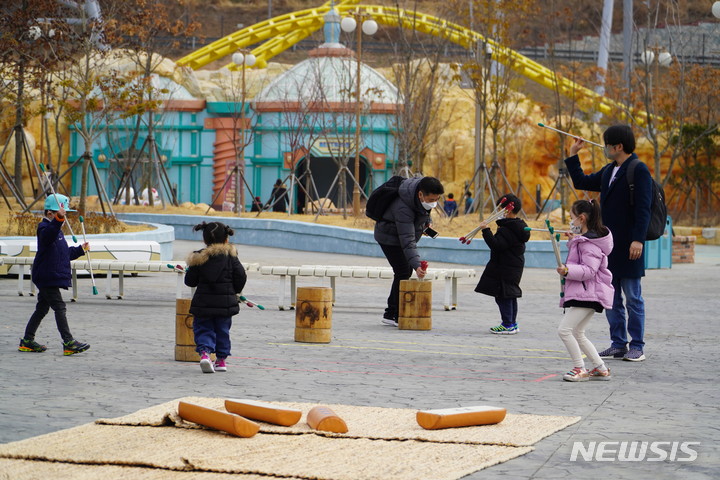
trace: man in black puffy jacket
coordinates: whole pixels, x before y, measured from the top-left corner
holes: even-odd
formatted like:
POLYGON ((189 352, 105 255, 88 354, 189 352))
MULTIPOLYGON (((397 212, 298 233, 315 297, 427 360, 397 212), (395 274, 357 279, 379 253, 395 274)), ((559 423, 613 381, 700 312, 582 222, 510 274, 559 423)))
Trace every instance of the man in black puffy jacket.
POLYGON ((417 177, 404 180, 400 185, 397 196, 387 208, 382 217, 375 225, 374 236, 393 269, 394 277, 382 323, 396 327, 398 323, 400 281, 409 279, 414 269, 420 279, 425 276, 426 270, 422 268, 420 256, 417 249, 417 243, 423 232, 431 223, 430 212, 437 204, 438 197, 445 192, 442 183, 435 177, 417 177))

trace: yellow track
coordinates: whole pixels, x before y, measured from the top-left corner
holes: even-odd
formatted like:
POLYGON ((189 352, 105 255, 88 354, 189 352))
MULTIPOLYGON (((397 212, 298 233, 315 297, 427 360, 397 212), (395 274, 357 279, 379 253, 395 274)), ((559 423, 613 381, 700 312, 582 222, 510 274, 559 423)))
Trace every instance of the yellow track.
MULTIPOLYGON (((603 96, 564 77, 559 77, 551 70, 517 52, 460 25, 433 16, 411 11, 389 7, 368 5, 355 5, 360 0, 344 0, 335 6, 340 14, 357 11, 364 12, 383 25, 406 28, 443 38, 462 47, 473 49, 478 43, 488 45, 492 50, 494 60, 549 89, 558 89, 563 95, 575 98, 583 111, 599 112, 606 115, 618 110, 625 110, 625 106, 603 96)), ((178 60, 177 64, 197 69, 220 58, 234 54, 237 50, 268 40, 266 43, 252 50, 256 58, 256 68, 265 68, 268 60, 322 28, 324 22, 323 18, 331 6, 327 4, 321 7, 299 11, 276 17, 238 31, 212 43, 178 60)), ((229 64, 227 68, 236 68, 235 64, 229 64)))

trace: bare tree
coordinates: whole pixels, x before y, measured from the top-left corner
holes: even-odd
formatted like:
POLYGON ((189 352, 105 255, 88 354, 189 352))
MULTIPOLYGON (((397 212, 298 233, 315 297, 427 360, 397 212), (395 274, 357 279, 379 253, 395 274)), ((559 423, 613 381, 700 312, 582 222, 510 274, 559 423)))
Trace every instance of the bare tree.
MULTIPOLYGON (((153 85, 153 78, 164 58, 162 54, 176 48, 181 38, 191 35, 198 28, 198 24, 189 20, 183 11, 178 18, 170 18, 167 2, 156 0, 127 0, 116 3, 118 15, 106 22, 105 31, 113 46, 126 46, 138 70, 137 84, 131 86, 136 95, 134 107, 125 113, 135 118, 135 127, 131 146, 135 146, 140 135, 141 127, 144 121, 147 134, 141 148, 135 150, 134 158, 129 161, 134 165, 144 156, 148 159, 142 183, 148 189, 148 198, 150 206, 154 206, 153 186, 156 180, 163 185, 173 204, 177 204, 174 191, 169 182, 156 142, 154 131, 161 118, 155 114, 162 102, 158 95, 164 93, 153 85)), ((159 192, 162 201, 162 188, 159 192)))
POLYGON ((400 11, 400 4, 396 1, 397 29, 386 31, 393 50, 393 63, 392 67, 395 83, 398 89, 398 101, 395 117, 394 135, 398 161, 396 173, 408 172, 413 167, 418 171, 423 171, 425 160, 429 151, 436 145, 443 131, 452 120, 440 118, 440 106, 444 99, 445 89, 452 75, 443 69, 442 63, 448 43, 445 39, 434 36, 419 34, 416 28, 418 2, 414 1, 410 16, 400 11))
POLYGON ((52 71, 56 65, 72 54, 72 42, 66 42, 66 36, 70 31, 69 25, 63 20, 67 15, 67 9, 54 0, 23 0, 19 2, 9 2, 0 6, 0 68, 5 79, 0 84, 0 88, 4 98, 14 105, 15 111, 14 140, 15 138, 14 184, 13 188, 22 203, 24 194, 23 183, 23 156, 25 152, 31 181, 34 174, 41 178, 37 165, 31 165, 30 152, 26 142, 23 128, 28 118, 35 113, 29 110, 36 98, 28 93, 28 88, 46 91, 48 85, 47 78, 43 72, 52 71))

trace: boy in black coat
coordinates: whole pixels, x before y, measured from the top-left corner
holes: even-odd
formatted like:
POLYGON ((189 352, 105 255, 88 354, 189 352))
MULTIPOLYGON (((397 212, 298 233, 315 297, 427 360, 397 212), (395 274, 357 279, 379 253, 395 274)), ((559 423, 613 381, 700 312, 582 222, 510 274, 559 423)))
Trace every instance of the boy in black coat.
POLYGON ((194 227, 195 231, 202 230, 207 248, 191 253, 188 258, 185 285, 196 288, 191 303, 190 312, 194 317, 193 326, 196 348, 201 357, 200 364, 201 369, 204 373, 227 372, 226 359, 230 354, 231 343, 229 334, 232 323, 232 316, 239 313, 237 294, 241 293, 247 279, 246 273, 238 258, 236 248, 228 243, 228 237, 235 232, 229 227, 219 222, 203 223, 194 227), (210 359, 211 352, 217 354, 214 366, 210 359))
POLYGON ((525 243, 530 239, 530 232, 525 230, 527 224, 521 219, 516 217, 521 208, 521 200, 513 194, 506 194, 498 201, 497 205, 513 202, 514 209, 506 214, 506 218, 497 220, 497 230, 494 235, 485 221, 481 223, 483 237, 490 250, 490 258, 474 291, 494 297, 500 311, 502 321, 500 325, 490 328, 491 333, 509 335, 518 333, 517 316, 518 311, 517 300, 522 294, 520 283, 524 267, 524 261, 525 243))

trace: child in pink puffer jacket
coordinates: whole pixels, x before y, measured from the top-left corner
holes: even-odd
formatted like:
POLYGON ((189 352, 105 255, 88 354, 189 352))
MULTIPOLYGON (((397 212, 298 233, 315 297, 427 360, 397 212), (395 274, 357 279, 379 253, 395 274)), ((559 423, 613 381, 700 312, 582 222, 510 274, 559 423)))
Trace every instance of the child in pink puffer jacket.
POLYGON ((564 381, 610 380, 610 373, 594 346, 585 335, 585 329, 595 312, 601 313, 604 308, 611 309, 613 304, 614 290, 612 283, 612 275, 608 268, 608 257, 613 247, 613 239, 609 229, 602 224, 599 204, 595 201, 579 200, 571 206, 571 234, 567 245, 568 255, 565 265, 557 268, 557 272, 565 278, 563 294, 560 305, 565 308, 565 314, 558 328, 558 333, 569 352, 574 364, 574 368, 563 376, 564 381), (585 368, 581 353, 585 353, 593 367, 589 372, 585 368))

